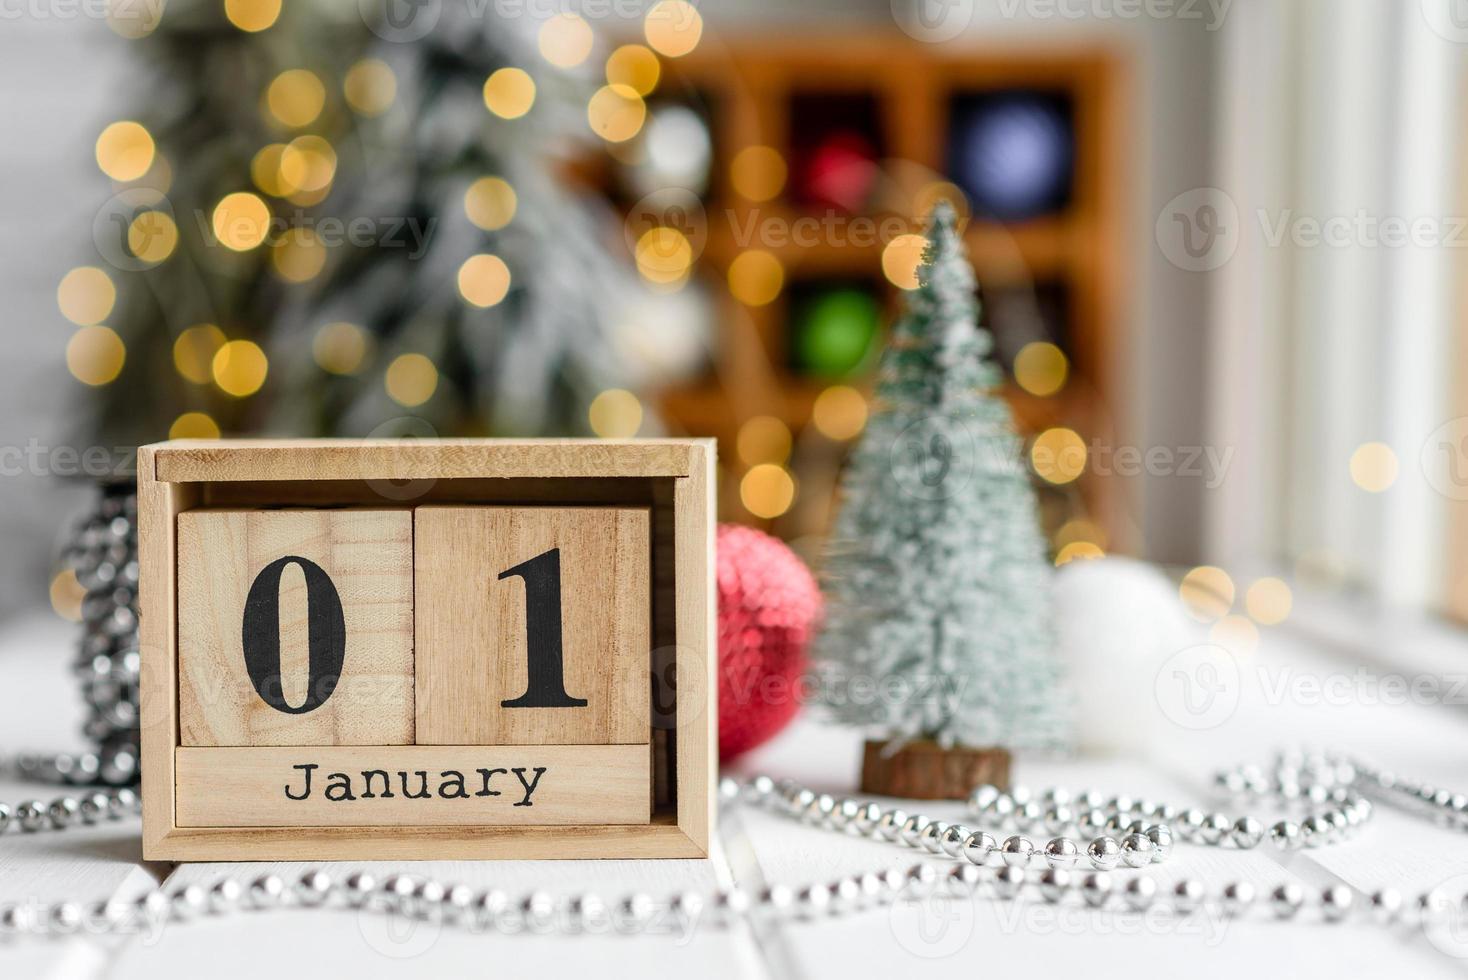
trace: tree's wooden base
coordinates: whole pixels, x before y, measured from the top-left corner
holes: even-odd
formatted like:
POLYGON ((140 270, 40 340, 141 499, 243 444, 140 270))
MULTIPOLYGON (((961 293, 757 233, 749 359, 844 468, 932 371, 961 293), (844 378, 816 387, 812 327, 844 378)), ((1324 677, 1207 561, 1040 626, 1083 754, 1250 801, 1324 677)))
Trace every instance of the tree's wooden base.
POLYGON ((1005 790, 1009 787, 1011 756, 1007 750, 999 748, 975 749, 958 747, 946 749, 931 741, 911 741, 892 755, 884 755, 888 742, 868 740, 865 745, 861 784, 862 792, 879 795, 917 799, 965 799, 977 785, 988 783, 1005 790))

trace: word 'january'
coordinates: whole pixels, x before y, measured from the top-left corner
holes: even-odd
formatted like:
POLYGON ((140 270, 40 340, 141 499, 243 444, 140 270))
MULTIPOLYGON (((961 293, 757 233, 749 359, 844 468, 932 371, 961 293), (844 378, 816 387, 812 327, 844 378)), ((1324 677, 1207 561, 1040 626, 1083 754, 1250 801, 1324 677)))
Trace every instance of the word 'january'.
MULTIPOLYGON (((533 806, 532 798, 547 767, 516 767, 511 769, 499 768, 477 768, 468 776, 458 770, 443 770, 438 774, 436 791, 431 785, 429 772, 424 770, 396 770, 398 792, 393 791, 392 773, 382 769, 372 769, 351 773, 333 771, 325 774, 321 794, 325 799, 336 802, 347 802, 362 799, 429 799, 435 796, 445 799, 469 799, 475 797, 494 797, 502 795, 501 790, 490 788, 496 776, 514 776, 519 782, 517 789, 506 778, 496 782, 524 795, 514 806, 533 806), (354 783, 353 775, 360 775, 360 780, 354 783)), ((308 799, 313 793, 313 771, 321 767, 317 764, 299 764, 291 767, 301 772, 303 783, 297 787, 287 784, 283 787, 287 799, 299 801, 308 799)))

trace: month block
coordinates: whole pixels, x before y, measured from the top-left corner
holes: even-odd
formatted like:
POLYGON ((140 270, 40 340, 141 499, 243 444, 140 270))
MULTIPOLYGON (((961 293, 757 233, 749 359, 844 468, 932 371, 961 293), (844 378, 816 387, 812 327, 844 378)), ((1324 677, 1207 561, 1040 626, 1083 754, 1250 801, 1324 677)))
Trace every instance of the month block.
POLYGON ((410 510, 348 509, 194 510, 177 515, 179 740, 182 746, 411 745, 414 736, 413 645, 413 530, 410 510))
POLYGON ((428 506, 415 510, 416 742, 421 745, 540 745, 647 744, 649 740, 651 601, 651 528, 646 507, 428 506))

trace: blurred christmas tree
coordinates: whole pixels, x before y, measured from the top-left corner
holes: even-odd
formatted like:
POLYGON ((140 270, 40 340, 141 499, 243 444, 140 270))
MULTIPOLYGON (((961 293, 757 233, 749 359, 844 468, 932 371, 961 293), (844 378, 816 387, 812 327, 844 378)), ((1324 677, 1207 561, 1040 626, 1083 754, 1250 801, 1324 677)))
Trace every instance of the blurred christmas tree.
POLYGON ((646 108, 630 86, 601 86, 592 71, 576 71, 596 44, 590 24, 574 14, 500 19, 494 7, 456 2, 384 5, 350 2, 280 4, 280 0, 171 0, 155 22, 131 25, 141 70, 135 118, 110 125, 97 141, 98 164, 119 186, 93 227, 104 265, 74 270, 60 290, 63 312, 82 326, 67 350, 72 372, 94 387, 88 438, 115 445, 220 432, 363 435, 410 413, 440 435, 586 432, 588 402, 624 377, 614 329, 647 300, 626 257, 620 224, 558 181, 555 161, 575 139, 625 140, 640 127, 646 108))
POLYGON ((840 509, 826 566, 826 619, 813 651, 836 719, 894 742, 868 754, 865 789, 897 795, 953 795, 973 788, 942 750, 953 748, 1060 746, 1067 740, 1065 707, 1053 654, 1049 598, 1050 571, 1035 505, 1007 404, 993 390, 1001 377, 990 360, 992 338, 977 326, 976 284, 949 204, 936 207, 918 280, 881 363, 872 418, 843 475, 840 509), (893 785, 893 749, 918 739, 936 743, 932 778, 912 776, 913 762, 898 765, 918 784, 893 785))

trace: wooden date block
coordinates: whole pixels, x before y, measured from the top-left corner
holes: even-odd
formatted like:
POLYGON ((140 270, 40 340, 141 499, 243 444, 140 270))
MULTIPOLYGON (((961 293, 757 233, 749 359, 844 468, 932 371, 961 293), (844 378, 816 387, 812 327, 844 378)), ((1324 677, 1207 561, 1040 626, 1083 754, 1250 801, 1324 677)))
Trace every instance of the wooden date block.
POLYGON ((649 742, 650 654, 650 518, 645 507, 421 506, 415 512, 416 743, 423 745, 645 744, 649 742))
POLYGON ((178 611, 180 744, 185 746, 354 745, 410 744, 414 735, 413 650, 413 528, 409 510, 356 509, 198 510, 178 514, 178 611))

